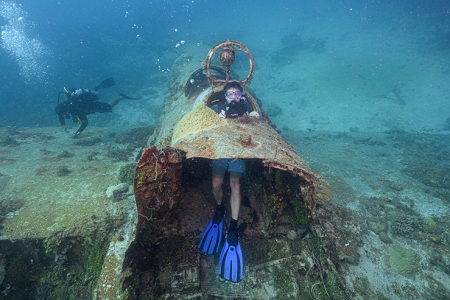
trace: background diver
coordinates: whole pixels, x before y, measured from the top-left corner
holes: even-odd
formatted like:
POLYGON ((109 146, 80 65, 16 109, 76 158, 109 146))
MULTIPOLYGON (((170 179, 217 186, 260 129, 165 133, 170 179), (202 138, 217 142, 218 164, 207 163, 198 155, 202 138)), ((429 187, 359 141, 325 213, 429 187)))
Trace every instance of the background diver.
POLYGON ((65 119, 69 119, 71 117, 73 121, 78 123, 79 127, 73 138, 77 138, 88 125, 87 115, 99 112, 99 113, 112 112, 112 108, 118 104, 123 99, 129 99, 136 100, 141 99, 141 97, 133 98, 120 93, 116 99, 109 103, 99 102, 100 95, 97 91, 104 88, 112 87, 115 83, 113 78, 108 78, 92 90, 76 88, 68 89, 64 88, 64 92, 62 92, 67 100, 59 104, 59 95, 58 98, 58 104, 55 110, 59 117, 59 121, 65 130, 65 119))
MULTIPOLYGON (((225 172, 229 170, 230 176, 230 181, 231 195, 230 199, 231 209, 231 219, 226 236, 226 240, 221 253, 219 267, 219 274, 222 278, 236 283, 241 281, 243 276, 243 259, 238 236, 238 220, 241 201, 240 182, 240 178, 245 172, 245 160, 237 158, 221 158, 211 162, 212 172, 212 185, 213 195, 216 201, 217 205, 214 216, 205 229, 201 240, 199 246, 200 251, 207 254, 214 254, 218 252, 222 237, 223 224, 225 213, 225 207, 222 201, 223 196, 222 185, 225 172)), ((235 118, 240 117, 246 114, 251 117, 259 118, 259 114, 255 111, 249 102, 242 96, 243 89, 238 82, 229 82, 223 87, 224 94, 220 94, 218 99, 211 101, 211 107, 221 118, 235 118)))

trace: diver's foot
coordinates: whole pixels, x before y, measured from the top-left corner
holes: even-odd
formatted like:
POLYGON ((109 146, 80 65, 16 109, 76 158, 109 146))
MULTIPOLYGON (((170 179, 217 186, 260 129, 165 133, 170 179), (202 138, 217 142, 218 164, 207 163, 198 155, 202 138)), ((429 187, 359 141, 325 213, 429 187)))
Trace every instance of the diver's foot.
POLYGON ((243 277, 243 266, 244 266, 242 253, 239 241, 238 233, 237 229, 227 231, 227 237, 223 248, 220 256, 219 273, 220 277, 226 280, 231 281, 235 283, 239 283, 243 277))
POLYGON ((206 254, 214 254, 218 252, 219 247, 221 243, 223 230, 223 222, 225 214, 225 210, 223 206, 217 206, 214 216, 207 226, 203 233, 202 238, 199 244, 199 250, 206 254))

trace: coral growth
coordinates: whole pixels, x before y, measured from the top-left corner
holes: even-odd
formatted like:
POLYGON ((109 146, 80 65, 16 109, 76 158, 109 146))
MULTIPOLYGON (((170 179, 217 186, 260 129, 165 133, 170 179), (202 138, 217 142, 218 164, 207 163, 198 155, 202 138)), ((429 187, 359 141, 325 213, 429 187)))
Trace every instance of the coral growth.
POLYGON ((141 148, 145 147, 148 139, 153 133, 155 128, 153 126, 149 126, 147 127, 142 127, 134 128, 127 132, 123 134, 116 134, 113 136, 111 136, 117 144, 127 144, 137 148, 141 148))
POLYGON ((62 151, 62 153, 58 154, 57 157, 62 158, 69 158, 74 156, 74 154, 66 150, 62 151))
POLYGON ((361 229, 355 217, 346 209, 329 203, 317 208, 316 213, 322 227, 322 241, 330 256, 332 261, 339 266, 343 261, 351 264, 357 264, 359 260, 359 255, 357 248, 362 245, 361 234, 361 229))
POLYGON ((107 153, 107 156, 111 158, 116 161, 127 161, 132 154, 133 147, 127 147, 126 149, 122 149, 116 148, 111 147, 107 153))
POLYGON ((56 172, 56 175, 59 176, 67 176, 70 172, 70 170, 66 167, 59 167, 56 172))
POLYGON ((408 215, 402 214, 397 217, 394 221, 392 227, 392 232, 399 235, 406 236, 411 236, 417 231, 421 229, 424 222, 417 217, 412 215, 408 215))
POLYGON ((8 136, 0 140, 0 146, 15 146, 19 145, 19 141, 18 143, 15 139, 8 136))
POLYGON ((371 230, 375 233, 379 235, 380 235, 381 232, 385 232, 387 228, 387 223, 382 220, 374 218, 371 218, 367 220, 367 224, 370 229, 371 230))
POLYGON ((132 184, 133 183, 134 175, 135 175, 136 163, 132 162, 134 163, 129 163, 125 165, 120 168, 118 177, 118 181, 121 182, 132 184))

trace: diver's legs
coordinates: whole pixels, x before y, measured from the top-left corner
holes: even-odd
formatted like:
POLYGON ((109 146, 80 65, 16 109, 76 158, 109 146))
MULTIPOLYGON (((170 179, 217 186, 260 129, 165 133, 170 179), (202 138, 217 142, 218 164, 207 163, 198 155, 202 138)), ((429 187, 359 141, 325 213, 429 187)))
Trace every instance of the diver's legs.
POLYGON ((239 213, 241 202, 240 182, 240 178, 238 177, 230 177, 231 196, 230 200, 231 208, 231 213, 232 219, 237 220, 238 220, 239 213))
POLYGON ((123 97, 121 96, 120 96, 114 100, 111 102, 110 101, 111 108, 112 108, 118 104, 123 97))
POLYGON ((218 252, 220 244, 221 244, 223 228, 223 223, 225 212, 225 208, 222 204, 223 192, 221 186, 222 186, 224 169, 219 167, 213 167, 212 183, 213 187, 213 195, 217 203, 214 215, 212 219, 207 226, 203 233, 199 246, 199 250, 204 253, 209 254, 213 254, 218 252), (216 172, 219 171, 219 174, 216 172))
POLYGON ((221 278, 237 283, 243 279, 243 272, 244 264, 242 252, 239 242, 238 223, 237 219, 238 219, 241 201, 240 184, 240 177, 232 176, 234 172, 230 172, 231 200, 230 198, 232 215, 225 242, 221 252, 219 266, 219 274, 221 278))
POLYGON ((217 174, 212 176, 212 189, 213 195, 216 201, 217 205, 221 205, 222 204, 223 194, 222 186, 224 175, 222 174, 217 174))

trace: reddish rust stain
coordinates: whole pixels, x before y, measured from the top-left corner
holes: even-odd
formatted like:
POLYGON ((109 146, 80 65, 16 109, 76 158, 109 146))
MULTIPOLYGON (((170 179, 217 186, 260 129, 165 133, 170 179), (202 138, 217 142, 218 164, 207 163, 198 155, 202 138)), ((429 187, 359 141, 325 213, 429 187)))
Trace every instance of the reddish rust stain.
POLYGON ((175 159, 175 163, 171 163, 169 156, 177 151, 169 147, 159 150, 154 146, 146 150, 139 162, 135 174, 135 180, 134 189, 137 207, 139 215, 138 227, 150 219, 154 211, 158 211, 163 215, 165 215, 175 208, 179 200, 182 189, 181 184, 182 171, 181 158, 175 159))
POLYGON ((240 126, 239 126, 236 128, 240 131, 247 132, 250 131, 240 126))

